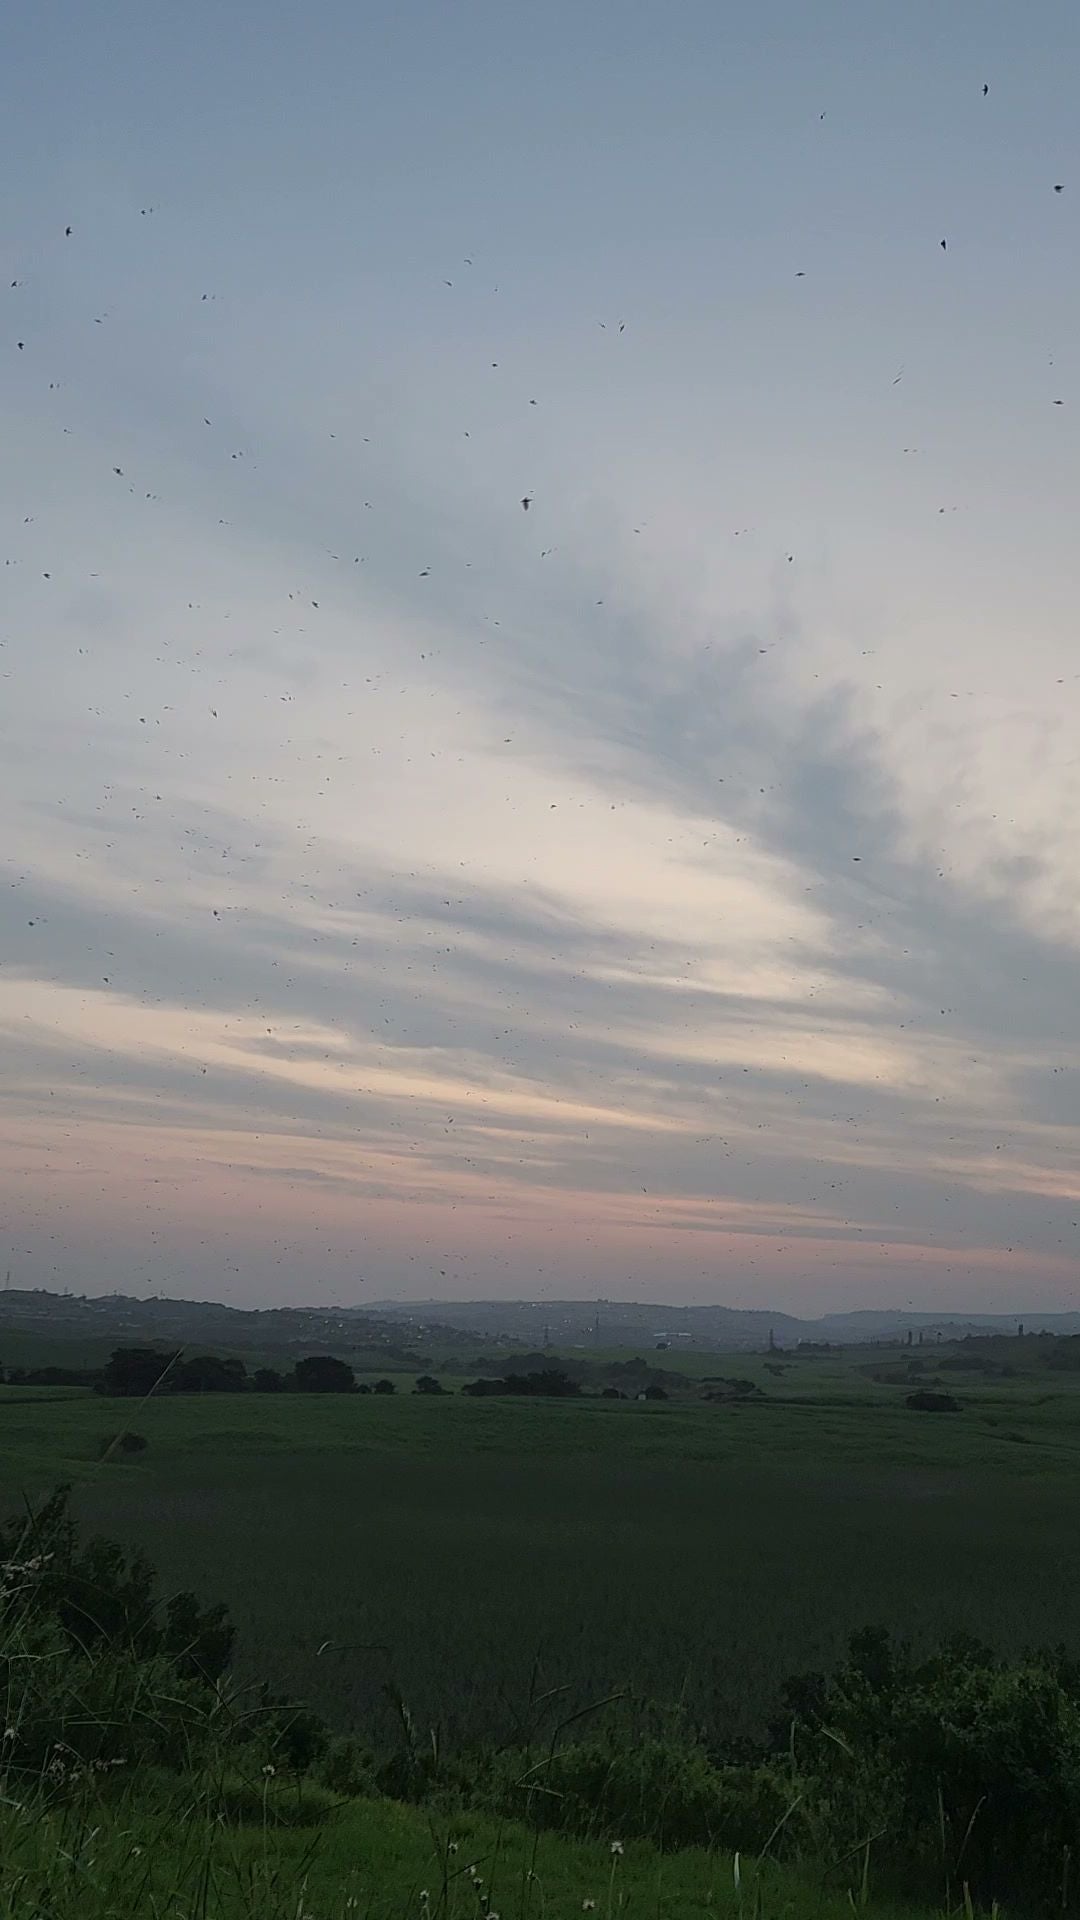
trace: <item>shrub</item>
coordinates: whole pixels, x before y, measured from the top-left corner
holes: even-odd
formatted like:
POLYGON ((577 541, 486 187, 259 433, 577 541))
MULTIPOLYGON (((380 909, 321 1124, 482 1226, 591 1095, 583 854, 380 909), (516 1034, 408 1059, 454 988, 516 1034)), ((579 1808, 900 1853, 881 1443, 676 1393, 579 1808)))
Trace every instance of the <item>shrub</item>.
POLYGON ((1008 1665, 974 1641, 957 1639, 921 1663, 880 1629, 853 1636, 847 1662, 830 1681, 809 1675, 785 1689, 791 1714, 785 1735, 809 1784, 807 1802, 823 1849, 837 1858, 852 1847, 852 1836, 876 1834, 875 1856, 899 1892, 931 1899, 966 1882, 975 1900, 1014 1902, 1028 1912, 1043 1905, 1076 1906, 1076 1894, 1062 1877, 1076 1844, 1080 1783, 1080 1671, 1060 1653, 1040 1653, 1008 1665))
POLYGON ((47 1773, 53 1785, 64 1785, 86 1768, 134 1763, 182 1766, 206 1739, 209 1724, 223 1704, 217 1688, 231 1653, 233 1630, 223 1607, 202 1609, 191 1594, 176 1594, 164 1607, 157 1602, 153 1571, 145 1557, 100 1539, 79 1544, 69 1513, 67 1489, 61 1489, 39 1508, 0 1526, 0 1685, 5 1703, 4 1763, 17 1772, 47 1773))
POLYGON ((716 1766, 700 1743, 684 1738, 652 1738, 630 1743, 614 1737, 571 1744, 551 1756, 506 1755, 487 1792, 497 1810, 511 1817, 527 1816, 534 1826, 570 1831, 585 1836, 642 1837, 668 1849, 720 1846, 761 1853, 789 1812, 794 1798, 788 1766, 777 1759, 746 1766, 716 1766))
POLYGON ((111 1436, 104 1436, 99 1444, 99 1457, 103 1459, 135 1455, 146 1451, 149 1443, 145 1436, 130 1430, 124 1430, 111 1436))
POLYGON ((376 1770, 372 1754, 353 1738, 348 1736, 334 1736, 329 1741, 316 1766, 317 1779, 332 1792, 351 1797, 373 1795, 376 1790, 376 1770))
POLYGON ((906 1396, 905 1404, 910 1409, 938 1413, 952 1413, 961 1411, 961 1404, 953 1395, 928 1389, 920 1389, 906 1396))

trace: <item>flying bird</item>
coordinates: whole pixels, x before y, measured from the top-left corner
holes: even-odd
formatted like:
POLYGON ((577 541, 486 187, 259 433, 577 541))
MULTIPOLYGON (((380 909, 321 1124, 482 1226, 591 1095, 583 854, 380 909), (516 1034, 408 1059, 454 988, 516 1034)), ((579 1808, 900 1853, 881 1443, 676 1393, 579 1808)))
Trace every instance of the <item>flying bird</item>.
POLYGON ((1063 183, 1057 183, 1054 187, 1054 191, 1059 194, 1063 192, 1064 187, 1063 183))
POLYGON ((523 496, 520 503, 524 511, 528 511, 530 506, 532 503, 532 496, 523 496))
POLYGON ((943 251, 947 251, 947 240, 943 237, 940 242, 940 246, 943 251))
POLYGON ((988 95, 989 91, 989 84, 984 82, 982 90, 983 95, 984 99, 988 95))

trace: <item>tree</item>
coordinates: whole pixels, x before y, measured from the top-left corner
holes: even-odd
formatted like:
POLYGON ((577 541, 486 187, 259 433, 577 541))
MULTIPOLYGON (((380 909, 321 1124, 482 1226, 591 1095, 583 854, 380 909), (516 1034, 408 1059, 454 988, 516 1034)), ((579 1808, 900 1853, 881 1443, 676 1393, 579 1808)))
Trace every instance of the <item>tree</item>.
POLYGON ((253 1374, 252 1383, 254 1390, 261 1393, 275 1393, 284 1390, 285 1382, 280 1372, 272 1368, 257 1368, 253 1374))
POLYGON ((111 1397, 129 1397, 146 1398, 156 1390, 169 1391, 173 1372, 180 1355, 142 1346, 115 1349, 104 1368, 100 1385, 101 1394, 111 1397))
POLYGON ((236 1392, 245 1390, 247 1382, 246 1366, 239 1357, 222 1358, 206 1355, 179 1362, 171 1377, 173 1390, 179 1392, 236 1392))
POLYGON ((374 1393, 384 1395, 393 1394, 396 1390, 395 1383, 388 1379, 384 1378, 375 1382, 373 1389, 374 1393))
POLYGON ((307 1392, 334 1393, 349 1393, 355 1390, 356 1382, 353 1370, 348 1364, 333 1356, 325 1355, 317 1355, 304 1358, 296 1363, 293 1374, 293 1381, 297 1390, 307 1392))
POLYGON ((414 1388, 414 1393, 424 1395, 443 1395, 445 1390, 437 1379, 425 1373, 417 1378, 414 1388))

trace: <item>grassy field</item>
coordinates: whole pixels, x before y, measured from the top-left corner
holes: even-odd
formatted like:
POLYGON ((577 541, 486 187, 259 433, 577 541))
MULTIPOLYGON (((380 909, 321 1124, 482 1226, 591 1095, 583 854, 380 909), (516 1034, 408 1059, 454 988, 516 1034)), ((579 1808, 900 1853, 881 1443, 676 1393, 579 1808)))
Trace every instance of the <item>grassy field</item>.
MULTIPOLYGON (((310 1791, 299 1797, 297 1825, 273 1825, 274 1801, 281 1800, 286 1815, 297 1796, 268 1792, 270 1822, 254 1817, 242 1826, 193 1820, 186 1804, 162 1814, 140 1804, 79 1815, 0 1810, 0 1915, 6 1920, 46 1911, 52 1920, 112 1920, 116 1914, 168 1913, 212 1916, 212 1920, 531 1920, 576 1920, 586 1911, 606 1920, 641 1914, 668 1920, 848 1920, 852 1911, 842 1872, 826 1890, 818 1877, 744 1860, 736 1870, 731 1854, 692 1849, 665 1856, 640 1840, 613 1854, 609 1843, 535 1834, 511 1822, 440 1814, 383 1800, 320 1809, 310 1791)), ((869 1920, 910 1920, 914 1910, 878 1902, 856 1865, 847 1875, 869 1920)))
POLYGON ((758 1729, 785 1673, 833 1662, 851 1629, 880 1621, 926 1644, 959 1626, 1006 1650, 1061 1639, 1080 1652, 1080 1538, 1073 1522, 1080 1479, 1080 1388, 1068 1373, 951 1384, 965 1405, 959 1415, 921 1415, 905 1408, 903 1390, 868 1377, 890 1357, 861 1351, 781 1362, 743 1354, 710 1358, 706 1371, 758 1379, 770 1397, 757 1405, 444 1399, 190 1396, 134 1407, 70 1390, 0 1389, 0 1492, 6 1504, 63 1478, 76 1481, 78 1509, 95 1529, 145 1545, 167 1582, 228 1603, 240 1630, 239 1672, 294 1688, 338 1726, 395 1738, 387 1683, 397 1686, 421 1728, 436 1726, 447 1744, 520 1737, 535 1686, 564 1686, 573 1705, 625 1689, 712 1731, 758 1729), (131 1423, 150 1440, 137 1462, 95 1462, 101 1437, 131 1423))

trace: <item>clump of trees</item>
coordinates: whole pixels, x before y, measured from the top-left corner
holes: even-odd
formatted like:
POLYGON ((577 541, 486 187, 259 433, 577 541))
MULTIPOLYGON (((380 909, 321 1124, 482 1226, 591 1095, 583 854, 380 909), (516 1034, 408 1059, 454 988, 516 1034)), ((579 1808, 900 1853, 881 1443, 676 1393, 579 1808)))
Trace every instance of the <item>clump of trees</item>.
POLYGON ((27 1368, 16 1366, 0 1370, 0 1383, 12 1386, 47 1387, 84 1387, 94 1385, 98 1377, 96 1370, 50 1365, 27 1368))
MULTIPOLYGON (((262 1366, 249 1375, 244 1362, 239 1357, 203 1355, 184 1358, 181 1353, 142 1347, 116 1348, 95 1383, 96 1390, 106 1397, 146 1399, 152 1395, 191 1393, 244 1392, 274 1393, 288 1391, 311 1393, 351 1393, 368 1389, 358 1387, 353 1367, 333 1355, 314 1355, 301 1358, 287 1374, 262 1366)), ((389 1383, 380 1383, 376 1390, 385 1391, 389 1383)))
POLYGON ((350 1393, 356 1390, 356 1377, 352 1367, 336 1357, 327 1355, 315 1355, 301 1359, 296 1363, 291 1379, 291 1385, 296 1391, 324 1393, 350 1393))
POLYGON ((475 1397, 502 1396, 547 1397, 566 1398, 580 1396, 580 1385, 562 1370, 551 1366, 547 1366, 542 1369, 524 1374, 510 1373, 500 1378, 481 1378, 462 1387, 461 1393, 475 1397))

